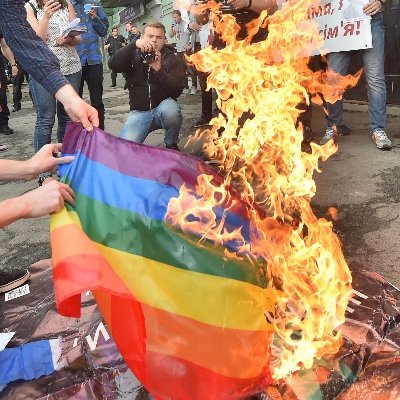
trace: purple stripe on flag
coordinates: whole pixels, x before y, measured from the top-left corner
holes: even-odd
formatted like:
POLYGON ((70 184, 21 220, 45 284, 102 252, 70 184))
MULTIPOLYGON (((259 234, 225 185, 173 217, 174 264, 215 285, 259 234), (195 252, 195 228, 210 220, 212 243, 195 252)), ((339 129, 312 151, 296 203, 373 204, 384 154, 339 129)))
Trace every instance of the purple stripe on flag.
MULTIPOLYGON (((219 173, 195 156, 137 143, 111 135, 97 128, 90 132, 84 131, 79 123, 68 123, 62 149, 63 154, 73 154, 80 152, 90 159, 125 175, 154 181, 180 189, 183 183, 192 188, 196 185, 198 176, 204 174, 212 176, 214 185, 218 187, 225 181, 219 173)), ((231 196, 229 207, 231 212, 246 218, 248 214, 245 204, 240 199, 240 195, 230 188, 231 196)))
POLYGON ((223 179, 217 172, 199 159, 193 156, 164 149, 137 143, 111 135, 96 128, 91 132, 84 131, 80 136, 81 128, 80 123, 70 123, 67 128, 63 143, 62 153, 73 154, 77 151, 81 152, 88 158, 104 165, 123 174, 135 177, 152 180, 179 188, 184 183, 194 186, 198 175, 205 174, 213 176, 217 184, 223 183, 223 179))

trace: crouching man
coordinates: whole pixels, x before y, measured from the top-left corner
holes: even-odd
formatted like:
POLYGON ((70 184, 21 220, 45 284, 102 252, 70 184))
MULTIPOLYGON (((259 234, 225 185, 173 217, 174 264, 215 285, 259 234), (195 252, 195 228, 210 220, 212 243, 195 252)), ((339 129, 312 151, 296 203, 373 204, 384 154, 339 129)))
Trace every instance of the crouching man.
POLYGON ((109 61, 109 66, 111 70, 125 73, 129 92, 130 106, 131 111, 125 123, 118 136, 133 141, 143 143, 150 132, 157 129, 165 129, 164 141, 167 148, 178 150, 179 133, 182 123, 182 116, 181 109, 176 100, 183 92, 185 76, 181 60, 170 50, 164 46, 166 42, 165 27, 161 23, 151 22, 146 25, 142 36, 121 49, 113 55, 109 61))

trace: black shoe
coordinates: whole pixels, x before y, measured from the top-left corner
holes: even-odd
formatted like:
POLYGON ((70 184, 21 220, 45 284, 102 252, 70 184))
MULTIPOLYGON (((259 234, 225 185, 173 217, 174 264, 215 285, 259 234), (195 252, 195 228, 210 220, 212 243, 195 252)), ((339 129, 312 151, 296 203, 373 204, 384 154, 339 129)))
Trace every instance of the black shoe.
POLYGON ((308 143, 312 141, 313 137, 313 133, 311 127, 307 126, 303 126, 303 138, 302 143, 308 143))
POLYGON ((339 135, 342 136, 346 136, 350 135, 351 131, 351 130, 348 126, 344 125, 339 125, 341 126, 336 126, 336 129, 339 135))
POLYGON ((166 144, 166 148, 171 150, 180 151, 180 150, 177 144, 166 144))
POLYGON ((208 126, 210 125, 210 121, 212 118, 212 116, 204 116, 202 115, 196 122, 191 125, 192 128, 197 128, 201 127, 208 126))
POLYGON ((17 112, 21 110, 21 105, 20 103, 18 104, 14 104, 12 111, 13 112, 17 112))
POLYGON ((116 87, 116 84, 111 84, 110 87, 116 87))
POLYGON ((11 290, 25 283, 30 277, 30 273, 28 270, 24 269, 15 270, 14 268, 7 269, 2 267, 0 271, 0 294, 11 290))
POLYGON ((0 133, 5 135, 9 135, 13 134, 14 131, 7 125, 3 125, 5 126, 0 126, 0 133))

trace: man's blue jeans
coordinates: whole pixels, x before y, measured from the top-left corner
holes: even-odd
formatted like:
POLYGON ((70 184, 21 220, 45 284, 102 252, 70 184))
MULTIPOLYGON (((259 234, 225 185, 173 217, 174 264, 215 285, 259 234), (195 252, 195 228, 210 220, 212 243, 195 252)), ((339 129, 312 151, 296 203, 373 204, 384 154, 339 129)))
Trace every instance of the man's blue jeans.
POLYGON ((139 111, 135 110, 131 111, 124 125, 118 135, 123 138, 136 142, 143 143, 150 132, 151 132, 157 129, 165 129, 164 141, 166 145, 173 145, 178 143, 179 139, 179 134, 183 119, 180 106, 177 102, 171 98, 167 98, 160 103, 157 107, 148 111, 139 111))
MULTIPOLYGON (((368 109, 370 120, 370 128, 371 132, 378 130, 384 130, 387 122, 386 97, 386 87, 384 71, 384 36, 385 36, 382 12, 373 15, 371 20, 372 42, 373 47, 369 49, 361 50, 364 64, 364 68, 367 84, 369 104, 368 109)), ((348 74, 351 52, 328 53, 328 67, 341 75, 348 74)), ((328 118, 328 126, 344 126, 343 115, 343 101, 339 100, 332 104, 327 102, 328 118)), ((334 79, 329 83, 335 84, 334 79)))
MULTIPOLYGON (((29 81, 30 88, 34 105, 36 110, 37 115, 34 134, 34 147, 36 152, 46 144, 51 143, 51 137, 56 115, 56 113, 58 118, 57 139, 58 143, 62 143, 67 122, 71 120, 65 111, 63 105, 52 95, 45 90, 38 82, 31 78, 29 81)), ((79 72, 65 76, 76 91, 78 92, 81 78, 81 70, 79 72)))

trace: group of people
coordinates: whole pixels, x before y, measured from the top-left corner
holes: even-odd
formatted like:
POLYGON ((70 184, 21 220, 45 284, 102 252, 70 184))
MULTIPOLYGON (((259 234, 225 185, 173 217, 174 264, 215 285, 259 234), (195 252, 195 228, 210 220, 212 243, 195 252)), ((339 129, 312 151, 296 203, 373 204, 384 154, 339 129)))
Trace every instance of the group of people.
MULTIPOLYGON (((192 7, 183 18, 180 10, 174 10, 172 14, 172 24, 169 30, 169 36, 176 39, 175 55, 182 63, 181 71, 172 54, 164 57, 169 51, 161 50, 163 62, 154 61, 145 66, 140 61, 140 54, 143 50, 143 44, 148 38, 146 34, 139 40, 133 40, 127 49, 122 49, 112 56, 109 62, 110 69, 130 75, 127 81, 129 92, 131 111, 126 122, 119 135, 134 141, 143 142, 151 130, 161 128, 165 129, 165 144, 171 148, 177 148, 182 117, 180 107, 176 100, 180 93, 179 86, 183 87, 182 92, 196 93, 198 80, 201 91, 201 117, 191 126, 195 128, 206 126, 219 110, 213 108, 213 98, 211 90, 207 90, 207 74, 197 71, 186 63, 186 55, 210 45, 217 49, 223 48, 225 44, 219 35, 214 33, 207 9, 192 7), (133 50, 141 50, 134 55, 132 64, 129 57, 133 50), (167 71, 163 84, 157 77, 167 71), (183 71, 183 85, 177 83, 183 71), (189 75, 192 86, 189 88, 189 75)), ((378 149, 387 150, 391 148, 392 144, 385 131, 387 122, 386 89, 384 70, 384 28, 382 10, 384 6, 384 0, 369 0, 363 7, 364 14, 371 17, 372 48, 360 50, 363 58, 369 98, 368 108, 370 120, 370 136, 378 149)), ((221 8, 222 12, 233 14, 240 28, 236 39, 243 40, 247 35, 247 24, 259 16, 262 10, 267 10, 271 15, 279 8, 275 0, 227 0, 221 8)), ((350 130, 346 125, 343 118, 343 100, 339 100, 334 103, 326 103, 327 119, 327 128, 319 143, 324 144, 331 140, 337 141, 342 136, 350 134, 350 130)), ((352 52, 342 51, 327 54, 327 69, 342 75, 348 74, 352 52)), ((302 112, 297 123, 302 126, 304 141, 308 142, 313 139, 311 124, 311 107, 299 104, 299 108, 302 112)), ((152 26, 160 31, 154 36, 159 36, 158 40, 150 43, 146 51, 164 49, 166 41, 166 28, 160 25, 152 26)), ((261 28, 252 38, 253 43, 267 39, 268 28, 261 28)), ((335 75, 328 74, 331 86, 337 84, 335 75)), ((205 3, 200 0, 195 0, 194 6, 205 3)))
MULTIPOLYGON (((37 114, 34 136, 35 157, 25 162, 1 160, 0 179, 29 179, 39 176, 40 185, 59 163, 70 162, 71 158, 59 156, 60 145, 51 145, 51 136, 56 114, 58 118, 57 140, 62 143, 66 122, 70 119, 80 121, 85 129, 92 130, 94 125, 104 129, 103 70, 100 38, 106 38, 108 27, 107 17, 100 4, 90 4, 85 0, 31 0, 25 5, 24 0, 0 0, 0 41, 4 55, 8 58, 16 72, 20 67, 30 74, 30 87, 37 114), (79 36, 61 35, 62 30, 77 16, 88 31, 79 36), (82 100, 83 85, 87 83, 91 105, 82 100)), ((198 11, 194 6, 184 20, 179 10, 173 11, 173 23, 168 33, 177 40, 176 52, 166 46, 167 30, 163 24, 156 22, 145 24, 142 35, 133 23, 127 22, 128 40, 124 39, 115 27, 106 43, 110 55, 109 66, 115 77, 118 72, 124 74, 129 95, 130 112, 118 136, 133 141, 143 143, 150 132, 160 128, 165 130, 164 142, 168 149, 178 150, 179 134, 182 123, 182 114, 178 98, 188 86, 185 55, 188 51, 195 52, 210 44, 219 50, 225 45, 220 35, 210 35, 210 13, 206 10, 198 11)), ((362 50, 368 86, 372 139, 379 149, 388 149, 392 145, 385 132, 386 120, 386 90, 384 72, 384 31, 382 13, 383 0, 370 0, 364 7, 364 12, 371 17, 373 48, 362 50)), ((0 226, 4 226, 20 218, 37 216, 59 210, 66 201, 73 203, 74 195, 70 188, 56 181, 26 194, 0 203, 0 226)), ((246 25, 266 9, 271 14, 277 10, 276 0, 227 0, 222 10, 234 15, 240 28, 237 38, 242 41, 247 35, 246 25)), ((212 92, 206 86, 207 75, 193 70, 189 70, 193 92, 199 80, 201 90, 202 112, 200 119, 194 126, 208 125, 212 116, 212 92)), ((343 119, 343 103, 340 99, 334 104, 328 104, 328 127, 321 143, 336 139, 347 132, 343 119)), ((328 54, 328 68, 343 74, 347 73, 351 54, 346 52, 328 54)), ((5 283, 0 273, 0 292, 20 284, 30 276, 24 270, 7 277, 5 283)), ((267 29, 261 29, 253 38, 253 42, 264 40, 268 34, 267 29)), ((0 114, 0 133, 11 134, 1 128, 5 125, 0 114)), ((1 84, 0 102, 5 94, 4 84, 1 84)))
MULTIPOLYGON (((104 129, 103 78, 103 60, 100 39, 107 35, 109 24, 105 11, 100 5, 94 4, 88 9, 82 0, 30 0, 25 4, 21 1, 18 6, 20 14, 26 17, 26 23, 46 45, 56 59, 64 80, 69 82, 74 91, 82 95, 84 85, 86 82, 89 92, 91 105, 97 110, 100 128, 104 129), (87 30, 82 36, 73 34, 62 34, 69 24, 69 23, 78 17, 87 30)), ((29 86, 30 92, 37 115, 34 133, 34 148, 37 152, 43 145, 51 142, 51 137, 56 115, 58 120, 57 137, 58 142, 62 142, 66 125, 69 119, 68 115, 61 102, 57 100, 53 93, 30 73, 29 86)), ((4 38, 0 38, 2 51, 12 66, 13 70, 13 75, 17 76, 24 69, 18 53, 9 42, 9 37, 4 38)), ((8 124, 9 114, 5 89, 7 85, 0 75, 1 86, 0 115, 0 132, 7 135, 14 133, 8 124)), ((6 30, 0 25, 0 30, 6 30)), ((4 70, 0 64, 0 70, 4 70)), ((46 175, 42 175, 42 181, 46 175)))

